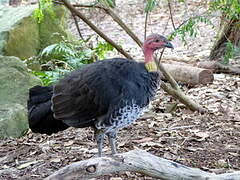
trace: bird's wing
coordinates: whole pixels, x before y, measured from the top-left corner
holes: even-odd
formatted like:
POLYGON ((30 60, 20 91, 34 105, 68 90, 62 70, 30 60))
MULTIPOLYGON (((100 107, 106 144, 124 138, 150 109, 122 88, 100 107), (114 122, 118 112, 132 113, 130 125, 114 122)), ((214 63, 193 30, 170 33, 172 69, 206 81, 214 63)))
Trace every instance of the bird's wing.
POLYGON ((116 88, 115 84, 108 81, 110 76, 108 66, 98 65, 102 63, 96 63, 89 65, 87 65, 79 70, 72 73, 60 81, 54 88, 54 93, 52 99, 52 109, 54 113, 55 118, 63 121, 70 126, 77 127, 85 127, 93 125, 95 118, 105 115, 108 111, 109 105, 114 99, 121 96, 120 89, 116 88))

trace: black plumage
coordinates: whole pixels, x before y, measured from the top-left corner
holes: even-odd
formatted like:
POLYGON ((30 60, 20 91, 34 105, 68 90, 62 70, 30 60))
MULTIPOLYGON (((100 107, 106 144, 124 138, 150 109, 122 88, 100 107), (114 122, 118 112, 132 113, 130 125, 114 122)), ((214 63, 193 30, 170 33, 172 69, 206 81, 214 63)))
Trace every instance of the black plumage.
MULTIPOLYGON (((159 85, 160 79, 158 72, 148 72, 144 63, 138 63, 132 60, 120 58, 114 58, 95 62, 85 66, 71 73, 59 81, 56 85, 48 87, 43 87, 37 86, 30 89, 28 105, 29 113, 29 125, 33 132, 37 132, 41 133, 50 134, 66 129, 71 126, 76 128, 93 127, 98 145, 99 155, 101 157, 102 145, 104 136, 107 135, 112 149, 112 154, 116 153, 115 140, 118 129, 127 126, 136 120, 147 106, 154 95, 159 85)), ((155 50, 164 47, 172 47, 164 37, 159 35, 154 35, 148 37, 143 48, 145 57, 148 61, 152 54, 155 50)))
POLYGON ((60 81, 54 88, 54 94, 52 98, 54 115, 55 118, 61 120, 70 126, 81 128, 94 125, 96 117, 104 116, 106 124, 111 124, 109 121, 114 109, 118 109, 126 104, 127 101, 129 103, 133 101, 142 108, 149 104, 150 98, 154 96, 154 91, 156 90, 159 77, 157 72, 148 72, 143 63, 138 63, 134 61, 120 58, 115 58, 96 62, 86 66, 72 73, 60 81))
POLYGON ((29 92, 28 108, 28 112, 29 126, 32 131, 38 133, 46 134, 51 135, 52 133, 56 133, 60 131, 62 131, 70 127, 61 121, 57 120, 53 117, 53 111, 52 113, 51 108, 52 102, 51 104, 51 99, 53 92, 53 88, 52 86, 46 87, 38 86, 34 86, 36 87, 31 88, 29 92))

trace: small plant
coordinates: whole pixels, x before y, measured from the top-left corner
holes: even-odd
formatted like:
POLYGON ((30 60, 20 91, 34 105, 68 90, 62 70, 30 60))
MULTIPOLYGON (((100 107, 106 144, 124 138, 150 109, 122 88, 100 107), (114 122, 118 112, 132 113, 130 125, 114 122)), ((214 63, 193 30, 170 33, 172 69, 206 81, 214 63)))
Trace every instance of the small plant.
POLYGON ((186 23, 185 23, 177 29, 177 30, 170 34, 169 39, 171 40, 175 38, 176 36, 180 36, 181 40, 186 44, 186 38, 188 34, 191 37, 196 37, 197 35, 198 30, 196 26, 199 23, 204 23, 208 25, 213 25, 209 19, 203 16, 197 16, 192 18, 191 18, 186 21, 186 23))
MULTIPOLYGON (((209 19, 205 16, 201 16, 196 16, 192 17, 185 21, 175 29, 174 30, 169 36, 169 40, 173 40, 176 36, 180 36, 181 40, 186 44, 187 43, 186 38, 188 36, 192 37, 196 37, 198 32, 198 28, 196 27, 198 23, 203 23, 214 26, 213 25, 209 19)), ((156 8, 159 2, 159 0, 147 0, 145 7, 145 10, 144 8, 146 15, 147 15, 155 9, 153 8, 156 8)), ((185 2, 185 0, 178 0, 179 3, 185 2)), ((145 25, 145 32, 146 30, 146 23, 145 25)), ((170 1, 168 2, 170 3, 170 1)), ((168 5, 170 6, 172 5, 168 5)), ((172 7, 168 7, 170 8, 172 7)), ((170 12, 170 9, 169 10, 170 12)))
POLYGON ((239 54, 240 50, 240 48, 238 48, 235 46, 234 45, 231 41, 228 40, 226 44, 226 51, 223 58, 222 64, 226 64, 225 65, 229 64, 230 60, 231 59, 232 59, 239 54))
POLYGON ((113 47, 109 44, 105 42, 98 42, 96 46, 92 48, 89 43, 82 40, 73 42, 64 40, 59 43, 53 44, 49 46, 42 50, 37 59, 41 65, 41 71, 33 71, 33 73, 41 79, 44 85, 49 85, 57 81, 63 77, 68 73, 76 69, 80 68, 86 64, 90 64, 98 59, 104 59, 106 53, 113 50, 113 47))
POLYGON ((43 11, 45 10, 51 14, 53 16, 55 16, 53 9, 53 4, 52 0, 39 0, 39 4, 38 2, 39 7, 35 10, 33 16, 37 21, 39 23, 43 20, 44 16, 44 15, 43 11))
POLYGON ((239 0, 214 0, 210 2, 210 10, 213 11, 221 11, 223 15, 224 15, 226 19, 230 20, 235 19, 240 19, 240 4, 239 0))

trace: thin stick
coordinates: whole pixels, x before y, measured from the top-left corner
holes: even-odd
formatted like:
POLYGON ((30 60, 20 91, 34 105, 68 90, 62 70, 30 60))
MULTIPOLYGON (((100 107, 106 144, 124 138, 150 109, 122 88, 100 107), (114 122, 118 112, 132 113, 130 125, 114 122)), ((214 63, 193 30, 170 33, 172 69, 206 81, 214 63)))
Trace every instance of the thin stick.
POLYGON ((76 17, 74 13, 72 13, 72 16, 74 20, 75 25, 77 29, 79 35, 82 40, 84 40, 84 39, 81 33, 80 28, 78 24, 77 18, 76 17))
POLYGON ((71 5, 67 0, 61 0, 64 4, 71 12, 75 14, 80 18, 89 26, 101 37, 106 41, 112 45, 112 46, 118 50, 118 52, 119 52, 127 58, 130 59, 134 59, 118 45, 112 40, 109 38, 101 31, 90 21, 89 22, 88 18, 83 15, 83 14, 76 10, 76 8, 71 5))
POLYGON ((109 15, 110 15, 115 22, 121 27, 122 27, 127 34, 137 43, 140 48, 142 48, 142 42, 140 40, 132 31, 119 17, 113 10, 107 7, 105 7, 97 5, 88 5, 76 4, 78 5, 74 5, 74 7, 84 7, 91 8, 91 7, 95 8, 99 8, 103 10, 109 15))
POLYGON ((144 40, 146 40, 147 29, 148 19, 148 12, 146 12, 145 20, 144 33, 144 40))
POLYGON ((170 0, 168 0, 168 4, 170 16, 172 24, 174 31, 176 31, 176 28, 174 22, 172 13, 171 4, 170 0))

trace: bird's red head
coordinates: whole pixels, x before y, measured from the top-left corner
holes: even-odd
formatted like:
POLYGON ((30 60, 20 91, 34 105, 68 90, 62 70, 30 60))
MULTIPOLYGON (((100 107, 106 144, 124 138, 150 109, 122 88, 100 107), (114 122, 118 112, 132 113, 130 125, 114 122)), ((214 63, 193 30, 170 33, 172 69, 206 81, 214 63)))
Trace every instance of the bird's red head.
POLYGON ((161 35, 157 34, 153 34, 149 36, 148 36, 144 42, 143 47, 143 51, 145 59, 145 63, 147 63, 153 60, 153 55, 154 51, 159 49, 167 47, 168 48, 173 48, 173 46, 169 41, 168 39, 161 35))

